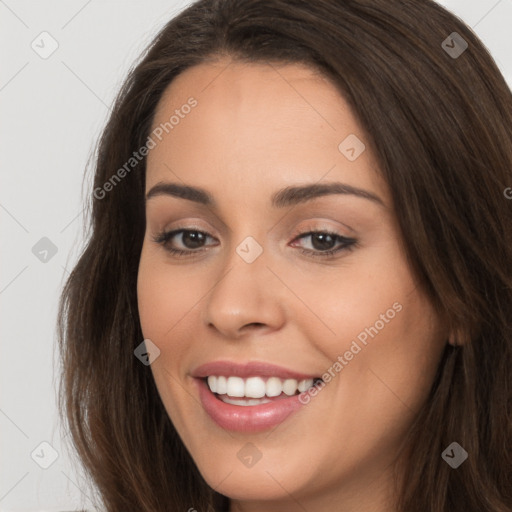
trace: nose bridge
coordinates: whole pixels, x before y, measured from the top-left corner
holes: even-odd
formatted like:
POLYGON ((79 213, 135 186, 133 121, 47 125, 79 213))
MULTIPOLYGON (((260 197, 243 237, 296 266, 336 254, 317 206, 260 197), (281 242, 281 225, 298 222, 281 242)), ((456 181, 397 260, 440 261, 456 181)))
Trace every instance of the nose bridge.
POLYGON ((280 299, 279 282, 268 269, 270 252, 265 250, 263 245, 254 236, 246 236, 243 240, 233 247, 222 265, 216 282, 207 297, 204 312, 206 325, 212 325, 226 336, 236 337, 241 328, 249 324, 262 324, 276 329, 284 321, 284 313, 280 299))

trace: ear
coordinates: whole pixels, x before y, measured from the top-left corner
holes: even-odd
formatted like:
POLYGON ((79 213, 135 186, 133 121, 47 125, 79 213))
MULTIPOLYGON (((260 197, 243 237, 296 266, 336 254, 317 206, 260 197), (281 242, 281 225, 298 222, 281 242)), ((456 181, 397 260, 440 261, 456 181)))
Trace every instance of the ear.
POLYGON ((454 332, 452 331, 449 336, 448 339, 448 343, 453 346, 455 346, 455 347, 459 345, 458 339, 454 332))
POLYGON ((455 347, 464 346, 469 338, 466 330, 459 327, 451 328, 448 339, 448 343, 455 347))

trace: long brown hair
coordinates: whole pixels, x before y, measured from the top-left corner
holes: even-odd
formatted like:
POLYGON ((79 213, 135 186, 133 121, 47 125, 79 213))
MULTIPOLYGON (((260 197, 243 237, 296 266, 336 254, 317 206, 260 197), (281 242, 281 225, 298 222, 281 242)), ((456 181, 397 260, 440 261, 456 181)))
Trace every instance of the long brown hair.
POLYGON ((248 63, 304 63, 330 78, 356 114, 390 190, 410 264, 438 311, 449 320, 457 346, 447 343, 428 401, 413 423, 408 440, 411 451, 397 509, 402 512, 512 512, 512 202, 503 191, 512 186, 512 93, 487 49, 462 21, 431 0, 201 0, 188 7, 163 28, 126 79, 98 145, 95 161, 94 190, 89 190, 90 235, 62 293, 58 321, 59 345, 63 367, 58 406, 69 427, 74 447, 108 512, 189 510, 227 511, 228 500, 214 492, 205 482, 167 416, 149 368, 134 357, 133 350, 143 340, 137 308, 136 279, 145 228, 145 157, 122 180, 111 179, 147 141, 155 109, 166 87, 182 70, 222 55, 248 63), (468 452, 468 459, 455 470, 440 455, 454 441, 468 452), (469 47, 457 57, 446 50, 455 47, 451 34, 456 31, 469 47))

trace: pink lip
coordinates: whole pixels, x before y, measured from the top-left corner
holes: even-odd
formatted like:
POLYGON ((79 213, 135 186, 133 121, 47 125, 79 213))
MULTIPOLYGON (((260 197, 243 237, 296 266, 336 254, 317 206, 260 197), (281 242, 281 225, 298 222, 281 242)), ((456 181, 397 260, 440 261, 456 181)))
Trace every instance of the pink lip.
POLYGON ((232 431, 247 432, 257 432, 271 428, 281 423, 294 412, 300 409, 303 404, 299 400, 300 395, 294 395, 289 397, 277 399, 273 402, 254 406, 240 406, 228 404, 223 402, 212 393, 204 379, 195 377, 194 381, 198 387, 200 400, 206 412, 221 428, 232 431))
POLYGON ((211 375, 222 376, 236 376, 244 378, 255 376, 269 377, 274 376, 283 379, 295 379, 299 380, 308 379, 314 379, 318 377, 308 374, 300 373, 275 365, 268 363, 253 361, 242 364, 226 361, 214 361, 199 366, 191 372, 192 377, 203 378, 211 375))

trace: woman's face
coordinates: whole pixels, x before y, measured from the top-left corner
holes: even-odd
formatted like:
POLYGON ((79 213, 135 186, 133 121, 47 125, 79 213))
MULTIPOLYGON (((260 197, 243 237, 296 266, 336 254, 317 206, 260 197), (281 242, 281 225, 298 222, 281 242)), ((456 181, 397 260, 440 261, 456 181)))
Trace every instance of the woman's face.
POLYGON ((309 511, 336 501, 363 511, 365 502, 387 511, 393 461, 411 421, 426 400, 448 335, 408 267, 387 185, 381 179, 367 139, 348 106, 331 83, 303 66, 244 64, 223 60, 189 68, 174 80, 159 103, 153 123, 155 145, 148 154, 146 188, 147 223, 138 276, 138 302, 143 335, 158 347, 161 355, 150 365, 160 396, 172 422, 208 484, 237 503, 270 510, 297 510, 298 504, 309 511), (163 232, 178 231, 161 243, 154 240, 163 232), (172 254, 171 249, 186 251, 185 255, 172 254))

